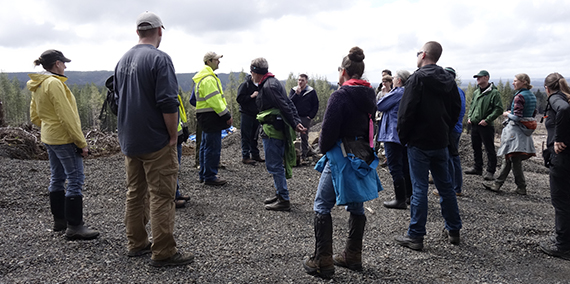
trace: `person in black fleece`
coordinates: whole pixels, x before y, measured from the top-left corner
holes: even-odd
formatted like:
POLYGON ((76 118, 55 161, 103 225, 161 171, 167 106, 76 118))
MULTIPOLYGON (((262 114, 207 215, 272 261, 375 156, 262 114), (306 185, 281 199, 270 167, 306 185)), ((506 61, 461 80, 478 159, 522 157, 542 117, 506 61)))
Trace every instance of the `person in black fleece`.
POLYGON ((239 109, 241 114, 241 124, 240 128, 241 132, 242 162, 245 164, 255 164, 257 161, 264 162, 259 153, 259 149, 257 148, 260 125, 256 118, 258 111, 256 103, 256 98, 258 94, 258 87, 252 82, 251 75, 247 75, 244 82, 239 86, 236 100, 240 105, 239 109))
POLYGON ((430 40, 417 54, 418 69, 410 77, 405 85, 405 90, 399 106, 397 128, 400 142, 408 147, 408 155, 413 191, 410 207, 411 217, 407 234, 395 237, 395 241, 401 245, 416 250, 422 250, 428 211, 428 177, 430 170, 439 193, 441 209, 445 222, 444 234, 452 244, 456 245, 460 243, 459 231, 462 226, 455 194, 449 170, 450 154, 456 154, 458 149, 447 149, 451 144, 451 133, 458 119, 461 108, 460 96, 453 76, 436 64, 442 54, 442 46, 438 43, 430 40))
MULTIPOLYGON (((337 143, 341 138, 362 139, 369 145, 371 141, 370 132, 373 132, 372 125, 372 116, 376 111, 376 103, 374 90, 367 81, 361 80, 364 69, 364 54, 361 48, 353 47, 350 51, 349 55, 345 57, 339 70, 339 83, 342 87, 333 93, 329 99, 323 122, 319 145, 321 153, 325 153, 337 147, 337 143)), ((314 203, 314 226, 316 242, 314 255, 304 260, 303 265, 307 273, 329 279, 334 273, 334 265, 346 267, 352 270, 362 270, 361 256, 362 246, 362 241, 366 220, 364 213, 363 202, 352 202, 347 204, 346 210, 350 212, 349 223, 350 230, 345 249, 342 253, 333 256, 332 237, 332 221, 330 212, 336 203, 336 194, 332 179, 332 174, 343 174, 343 172, 332 172, 328 155, 326 160, 319 183, 314 203)), ((338 190, 351 190, 340 187, 338 190)), ((372 168, 372 173, 376 174, 376 170, 372 168)))
POLYGON ((310 128, 312 120, 313 120, 317 113, 319 108, 319 100, 315 89, 307 84, 308 80, 308 76, 305 74, 300 74, 298 78, 298 85, 294 87, 290 90, 289 97, 295 106, 302 123, 307 129, 307 133, 300 133, 301 140, 302 158, 304 161, 308 156, 312 154, 312 149, 310 152, 309 149, 308 132, 310 128))
POLYGON ((555 210, 555 236, 548 239, 540 245, 541 250, 546 254, 568 260, 570 260, 570 186, 570 152, 567 148, 570 143, 570 88, 565 78, 560 73, 551 73, 545 79, 544 83, 545 91, 548 96, 548 104, 545 111, 545 125, 548 133, 547 140, 547 148, 543 152, 543 157, 545 161, 545 165, 550 168, 550 184, 551 202, 555 210))

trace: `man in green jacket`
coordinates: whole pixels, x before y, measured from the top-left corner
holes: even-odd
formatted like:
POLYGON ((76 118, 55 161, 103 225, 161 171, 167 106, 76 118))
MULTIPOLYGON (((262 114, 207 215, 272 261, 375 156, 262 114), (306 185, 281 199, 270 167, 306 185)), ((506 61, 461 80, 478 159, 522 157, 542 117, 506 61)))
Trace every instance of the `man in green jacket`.
POLYGON ((217 186, 226 184, 226 181, 217 177, 219 163, 221 152, 221 131, 230 127, 233 121, 223 94, 222 86, 220 80, 213 71, 219 68, 220 58, 224 55, 218 55, 214 52, 207 52, 203 59, 205 64, 204 68, 193 77, 195 85, 197 121, 202 130, 202 137, 199 156, 200 162, 200 166, 199 179, 207 185, 212 185, 217 186))
POLYGON ((473 77, 477 79, 478 88, 474 92, 468 115, 468 124, 472 126, 471 136, 475 162, 474 167, 464 172, 467 174, 483 175, 482 145, 484 145, 487 153, 488 163, 486 171, 483 177, 486 180, 493 180, 497 162, 497 158, 494 143, 494 120, 502 114, 503 108, 500 93, 493 83, 489 83, 489 74, 486 70, 482 70, 473 77))

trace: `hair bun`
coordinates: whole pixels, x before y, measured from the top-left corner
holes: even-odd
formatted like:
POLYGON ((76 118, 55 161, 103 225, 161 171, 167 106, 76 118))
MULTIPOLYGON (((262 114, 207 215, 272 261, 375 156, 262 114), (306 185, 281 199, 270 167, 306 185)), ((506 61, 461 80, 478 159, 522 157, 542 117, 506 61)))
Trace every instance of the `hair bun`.
POLYGON ((356 62, 361 62, 364 60, 365 56, 362 49, 356 46, 352 48, 351 48, 349 52, 348 57, 351 61, 356 62))

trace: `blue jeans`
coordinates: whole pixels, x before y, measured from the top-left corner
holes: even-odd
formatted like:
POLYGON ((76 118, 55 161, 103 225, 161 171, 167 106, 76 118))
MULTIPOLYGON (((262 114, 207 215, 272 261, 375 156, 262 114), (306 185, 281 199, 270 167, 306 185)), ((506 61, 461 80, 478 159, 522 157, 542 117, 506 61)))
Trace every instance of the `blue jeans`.
POLYGON ((221 129, 220 131, 208 132, 202 132, 202 139, 200 147, 200 153, 199 157, 200 161, 200 169, 199 176, 201 180, 208 181, 217 179, 218 168, 221 152, 221 129))
POLYGON ((442 215, 445 221, 445 228, 451 231, 460 230, 462 226, 457 203, 456 197, 449 172, 449 152, 447 148, 432 150, 423 150, 413 146, 408 148, 408 155, 413 191, 410 207, 411 218, 408 233, 413 238, 422 238, 426 233, 425 225, 426 225, 428 209, 428 175, 430 170, 435 184, 440 196, 440 203, 442 215))
MULTIPOLYGON (((460 159, 459 155, 455 156, 451 156, 449 160, 449 168, 450 174, 452 178, 452 181, 454 192, 458 193, 462 193, 462 171, 460 159)), ((459 149, 459 144, 461 133, 458 133, 453 130, 451 134, 452 136, 452 141, 455 145, 456 149, 459 149)))
POLYGON ((76 152, 77 147, 72 142, 71 144, 57 145, 51 145, 45 144, 48 153, 50 164, 51 175, 50 179, 49 192, 65 191, 65 181, 68 180, 67 188, 65 196, 67 197, 74 196, 82 196, 82 187, 84 183, 83 162, 82 156, 76 152))
POLYGON ((241 135, 242 159, 248 159, 251 157, 259 157, 259 151, 257 147, 258 141, 259 131, 260 125, 256 118, 256 117, 247 114, 241 113, 241 135))
MULTIPOLYGON (((182 152, 182 144, 177 144, 177 155, 179 167, 180 168, 182 152)), ((177 199, 181 195, 179 191, 179 178, 177 178, 177 184, 175 198, 177 199)))
POLYGON ((274 185, 276 189, 276 194, 280 195, 284 200, 289 200, 289 193, 286 180, 285 173, 285 169, 283 163, 283 158, 285 150, 284 140, 277 139, 271 138, 263 138, 263 143, 265 154, 265 161, 266 167, 269 173, 272 174, 274 181, 274 185))
MULTIPOLYGON (((319 214, 330 214, 331 210, 336 204, 336 194, 334 190, 332 179, 332 175, 329 163, 331 161, 327 161, 321 175, 314 202, 314 211, 319 214)), ((355 203, 351 203, 344 207, 349 212, 356 215, 364 215, 364 208, 362 202, 355 203)))

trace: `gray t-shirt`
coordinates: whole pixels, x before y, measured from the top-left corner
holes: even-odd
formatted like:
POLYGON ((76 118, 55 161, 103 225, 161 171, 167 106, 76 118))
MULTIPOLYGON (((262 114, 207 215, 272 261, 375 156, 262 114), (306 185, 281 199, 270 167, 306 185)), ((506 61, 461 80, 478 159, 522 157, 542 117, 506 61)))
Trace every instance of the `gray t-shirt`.
POLYGON ((118 98, 118 112, 117 121, 119 141, 122 152, 127 156, 135 156, 155 152, 163 148, 169 143, 170 137, 162 113, 178 113, 178 85, 173 65, 171 59, 167 54, 148 44, 139 44, 130 49, 120 60, 115 69, 114 85, 116 94, 118 98))

